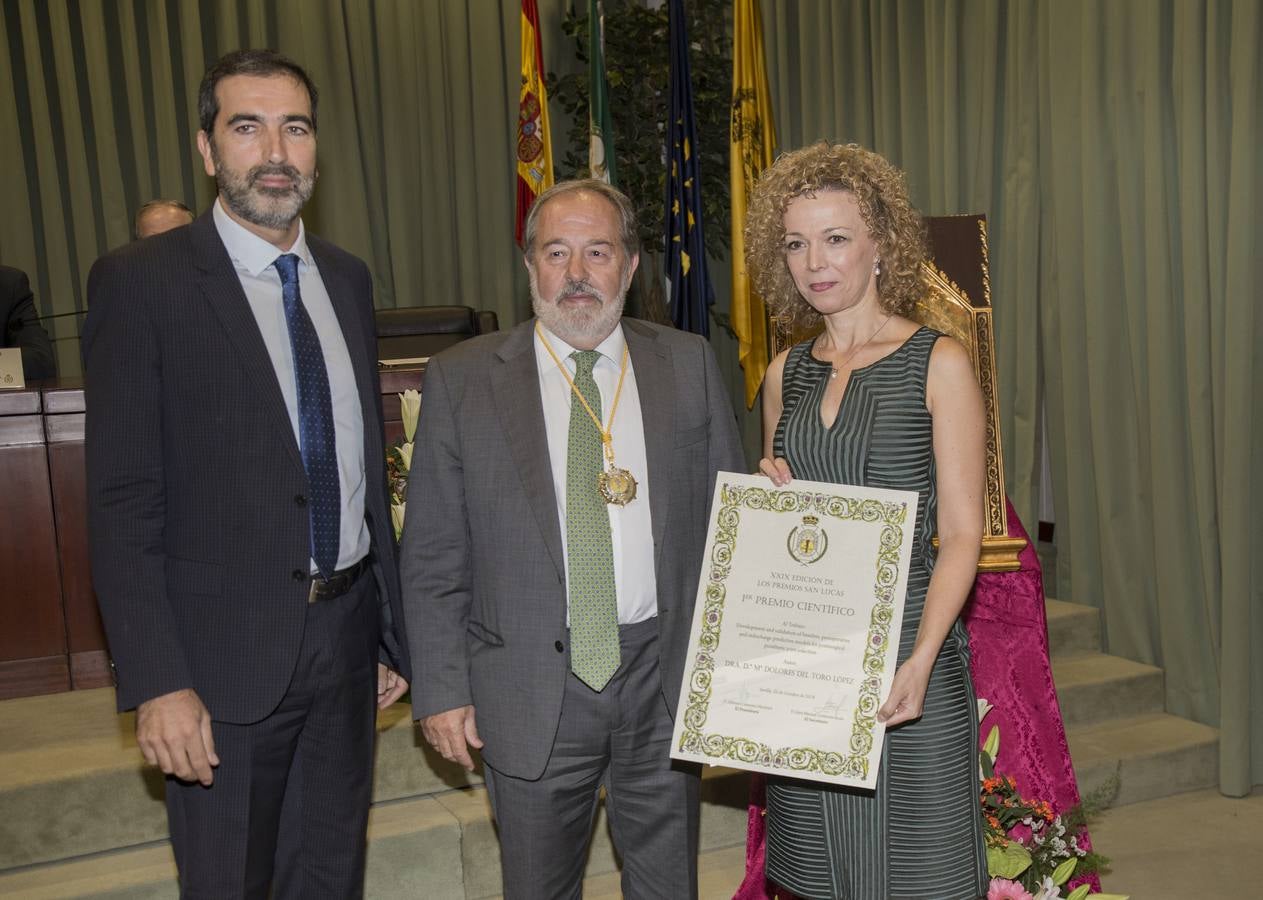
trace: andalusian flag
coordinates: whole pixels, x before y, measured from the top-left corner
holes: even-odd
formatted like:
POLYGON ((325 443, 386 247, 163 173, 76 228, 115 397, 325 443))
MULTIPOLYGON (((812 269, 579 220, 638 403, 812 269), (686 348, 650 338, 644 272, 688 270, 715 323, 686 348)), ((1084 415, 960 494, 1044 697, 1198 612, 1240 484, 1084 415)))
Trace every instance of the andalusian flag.
POLYGON ((714 302, 713 288, 709 280, 703 234, 703 222, 695 122, 688 52, 687 25, 681 0, 669 0, 670 84, 670 103, 668 119, 668 164, 665 241, 667 274, 670 281, 670 310, 676 328, 709 336, 708 306, 714 302))
POLYGON ((734 0, 733 65, 733 86, 730 140, 731 245, 732 269, 731 321, 739 341, 739 360, 744 370, 747 407, 752 406, 769 363, 770 338, 768 317, 763 300, 752 292, 746 268, 743 232, 746 216, 746 199, 758 175, 773 163, 775 136, 770 95, 767 82, 760 13, 758 0, 734 0))
POLYGON ((547 100, 543 76, 542 53, 536 0, 522 0, 521 25, 521 82, 517 146, 517 190, 515 239, 521 244, 526 217, 536 197, 554 183, 547 100))
POLYGON ((589 168, 591 177, 617 186, 617 179, 612 120, 609 104, 604 59, 604 28, 603 7, 600 0, 589 0, 589 88, 590 92, 589 121, 589 168))

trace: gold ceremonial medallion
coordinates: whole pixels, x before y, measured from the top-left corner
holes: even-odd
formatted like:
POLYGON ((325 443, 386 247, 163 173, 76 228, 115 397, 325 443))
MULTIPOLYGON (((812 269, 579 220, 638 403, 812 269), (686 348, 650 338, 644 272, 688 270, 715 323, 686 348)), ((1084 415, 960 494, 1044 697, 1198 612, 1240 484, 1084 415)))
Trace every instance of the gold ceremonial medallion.
POLYGON ((574 397, 578 400, 592 421, 601 437, 606 467, 597 477, 598 491, 607 504, 623 506, 635 499, 637 491, 637 482, 630 472, 614 465, 614 455, 612 429, 628 368, 629 350, 624 343, 619 378, 609 416, 609 423, 603 426, 597 412, 590 406, 544 335, 537 320, 535 328, 536 334, 566 380, 574 397))
POLYGON ((612 466, 598 475, 598 490, 606 503, 623 506, 635 499, 638 485, 632 474, 626 470, 612 466))

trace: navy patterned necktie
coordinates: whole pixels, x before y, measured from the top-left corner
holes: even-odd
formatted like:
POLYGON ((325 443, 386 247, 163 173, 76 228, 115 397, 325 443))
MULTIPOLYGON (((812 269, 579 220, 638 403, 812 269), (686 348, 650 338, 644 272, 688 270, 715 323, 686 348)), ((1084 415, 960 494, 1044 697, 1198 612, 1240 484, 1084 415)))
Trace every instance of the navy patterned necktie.
POLYGON ((322 575, 327 579, 335 571, 339 554, 341 501, 336 450, 335 428, 328 374, 317 332, 301 300, 298 271, 299 256, 284 253, 276 259, 274 265, 280 275, 284 308, 291 347, 297 388, 299 431, 301 454, 309 485, 309 511, 311 555, 322 575))

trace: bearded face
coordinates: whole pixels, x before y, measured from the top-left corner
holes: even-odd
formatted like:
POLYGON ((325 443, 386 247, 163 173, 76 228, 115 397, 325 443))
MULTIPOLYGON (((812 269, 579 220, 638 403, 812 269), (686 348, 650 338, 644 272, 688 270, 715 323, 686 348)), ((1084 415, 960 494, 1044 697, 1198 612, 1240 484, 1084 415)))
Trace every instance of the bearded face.
POLYGON ((315 126, 311 117, 310 98, 303 83, 286 75, 256 76, 232 75, 217 83, 215 93, 219 106, 212 133, 199 132, 198 143, 207 172, 216 179, 221 199, 229 214, 250 227, 259 229, 268 240, 277 240, 282 234, 296 229, 301 210, 311 196, 317 176, 315 126))
POLYGON ((530 284, 534 312, 541 322, 553 333, 572 346, 582 349, 594 348, 612 332, 621 318, 624 309, 626 292, 630 276, 612 298, 588 282, 567 280, 554 297, 541 296, 537 275, 531 271, 530 284))
POLYGON ((220 195, 228 209, 247 222, 272 230, 284 230, 299 216, 303 207, 314 191, 316 176, 314 171, 305 175, 291 164, 259 164, 244 170, 238 170, 227 164, 219 154, 216 144, 211 142, 211 151, 216 170, 215 176, 220 195))
POLYGON ((593 349, 613 331, 622 316, 626 293, 639 259, 624 250, 617 211, 607 199, 587 191, 580 190, 554 196, 540 212, 534 244, 527 260, 535 316, 551 331, 576 349, 593 349))

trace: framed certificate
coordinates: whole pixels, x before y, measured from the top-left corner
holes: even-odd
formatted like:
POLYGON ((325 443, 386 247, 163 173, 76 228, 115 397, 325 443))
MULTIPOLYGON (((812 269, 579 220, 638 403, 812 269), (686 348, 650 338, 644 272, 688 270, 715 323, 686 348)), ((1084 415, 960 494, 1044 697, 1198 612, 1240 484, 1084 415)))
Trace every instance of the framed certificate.
POLYGON ((889 690, 895 669, 918 498, 916 493, 795 480, 781 490, 763 476, 721 472, 718 476, 673 741, 672 757, 870 789, 875 786, 885 728, 875 717, 889 690))

